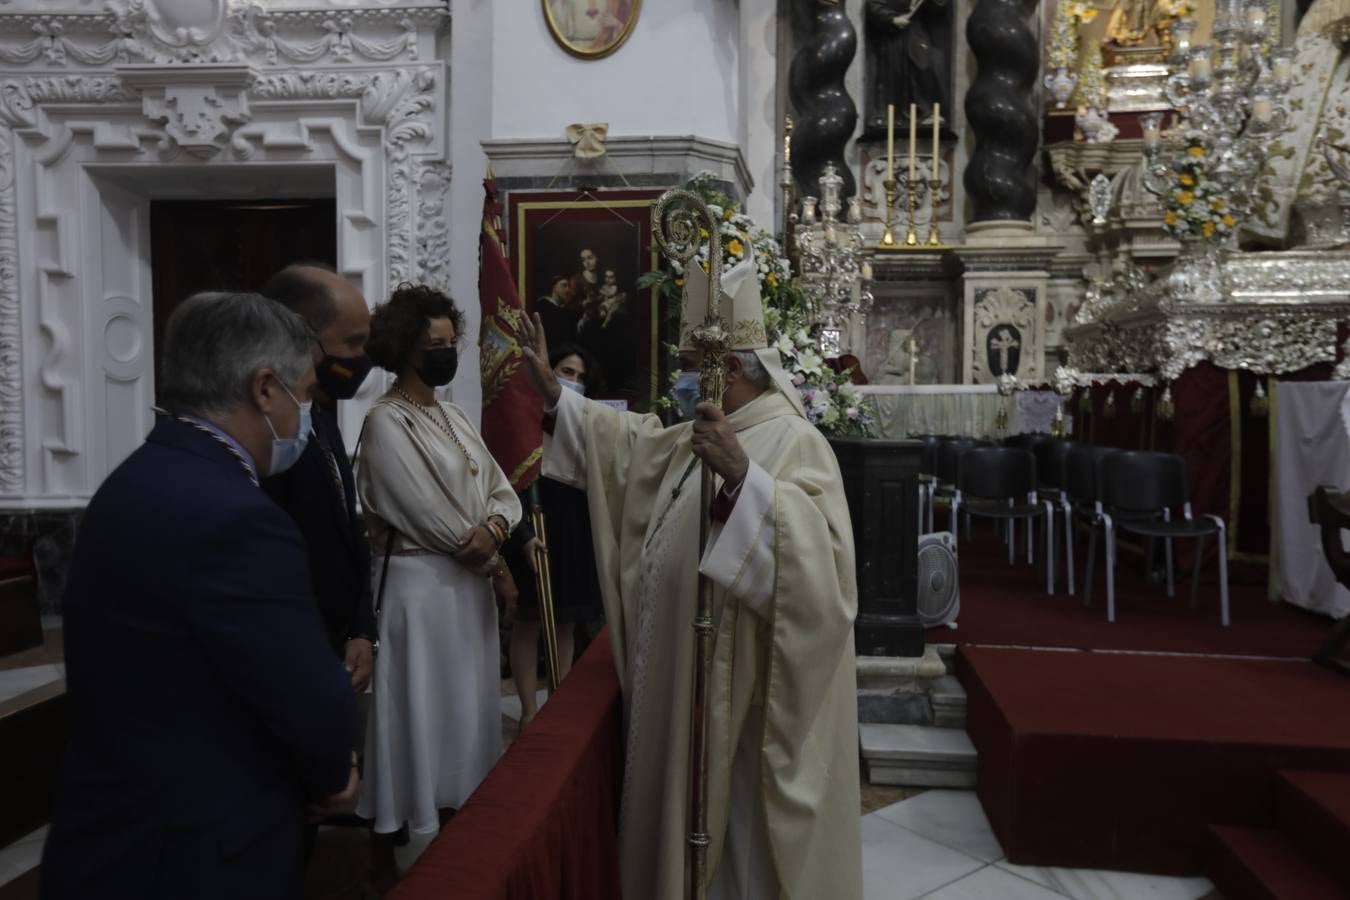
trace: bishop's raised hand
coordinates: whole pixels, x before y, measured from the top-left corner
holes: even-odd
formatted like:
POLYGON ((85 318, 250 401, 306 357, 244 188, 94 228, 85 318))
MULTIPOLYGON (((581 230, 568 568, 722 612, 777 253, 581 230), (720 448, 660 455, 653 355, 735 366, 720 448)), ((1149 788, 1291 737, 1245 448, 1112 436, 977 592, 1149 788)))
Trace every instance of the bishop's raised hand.
POLYGON ((521 327, 519 335, 520 345, 527 364, 528 373, 535 388, 546 401, 550 409, 558 403, 562 388, 558 383, 549 364, 549 353, 546 337, 539 314, 535 314, 521 318, 521 327))

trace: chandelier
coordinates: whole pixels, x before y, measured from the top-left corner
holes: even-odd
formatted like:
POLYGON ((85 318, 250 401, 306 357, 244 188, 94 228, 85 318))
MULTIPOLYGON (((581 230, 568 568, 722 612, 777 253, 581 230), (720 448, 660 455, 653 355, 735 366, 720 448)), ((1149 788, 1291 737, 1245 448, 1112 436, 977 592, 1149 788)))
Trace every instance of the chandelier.
POLYGON ((1145 163, 1143 185, 1173 210, 1167 221, 1173 233, 1184 237, 1189 210, 1175 203, 1178 197, 1193 198, 1203 193, 1217 214, 1208 226, 1203 216, 1192 216, 1198 238, 1232 238, 1251 211, 1258 192, 1252 188, 1263 170, 1272 139, 1289 128, 1289 116, 1284 100, 1292 82, 1293 49, 1274 47, 1274 36, 1268 26, 1268 0, 1218 0, 1213 29, 1214 45, 1192 45, 1191 37, 1197 22, 1185 16, 1173 25, 1165 95, 1179 119, 1165 134, 1161 112, 1141 117, 1145 163), (1204 192, 1187 190, 1196 179, 1196 161, 1203 163, 1198 175, 1206 181, 1204 192))
POLYGON ((799 256, 799 280, 808 300, 808 316, 811 323, 819 328, 822 354, 827 357, 838 356, 843 350, 842 339, 844 323, 856 319, 860 324, 874 302, 871 287, 872 272, 860 226, 861 212, 858 197, 850 198, 845 221, 840 222, 842 178, 832 164, 827 164, 820 180, 822 197, 803 197, 801 216, 794 235, 799 256))

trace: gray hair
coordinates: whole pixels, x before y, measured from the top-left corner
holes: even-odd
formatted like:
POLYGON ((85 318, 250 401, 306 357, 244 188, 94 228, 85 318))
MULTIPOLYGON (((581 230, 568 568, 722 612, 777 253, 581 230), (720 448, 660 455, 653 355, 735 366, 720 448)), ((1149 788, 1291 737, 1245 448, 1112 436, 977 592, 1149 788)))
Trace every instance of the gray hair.
POLYGON ((254 293, 200 293, 181 303, 168 320, 163 348, 161 397, 163 405, 171 411, 197 415, 224 414, 249 399, 252 379, 262 368, 271 368, 287 388, 293 388, 313 362, 311 354, 312 331, 304 320, 278 303, 254 293))
POLYGON ((772 385, 772 380, 770 374, 754 350, 736 350, 731 353, 742 362, 744 374, 748 382, 758 390, 763 391, 768 390, 772 385))

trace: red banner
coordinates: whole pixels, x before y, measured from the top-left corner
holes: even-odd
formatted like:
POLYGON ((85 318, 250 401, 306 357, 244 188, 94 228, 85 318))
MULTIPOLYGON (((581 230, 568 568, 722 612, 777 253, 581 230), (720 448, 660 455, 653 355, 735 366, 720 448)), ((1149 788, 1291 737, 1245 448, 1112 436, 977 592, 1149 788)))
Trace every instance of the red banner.
POLYGON ((504 252, 500 213, 495 184, 490 172, 485 182, 485 199, 480 240, 480 269, 479 284, 481 315, 479 342, 482 392, 482 435, 488 448, 516 490, 521 491, 538 476, 542 457, 542 400, 531 384, 518 340, 520 322, 525 313, 504 252))

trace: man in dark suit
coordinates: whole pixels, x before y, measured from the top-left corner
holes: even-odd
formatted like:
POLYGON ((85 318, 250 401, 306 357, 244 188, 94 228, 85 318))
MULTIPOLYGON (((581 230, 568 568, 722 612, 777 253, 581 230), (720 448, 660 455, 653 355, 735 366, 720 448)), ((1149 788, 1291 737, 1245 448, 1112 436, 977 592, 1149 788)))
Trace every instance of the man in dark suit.
POLYGON ((166 409, 145 443, 111 474, 93 497, 80 529, 64 600, 67 681, 74 725, 40 877, 43 900, 293 900, 300 891, 302 823, 309 803, 329 812, 354 798, 358 782, 350 741, 355 713, 349 679, 328 648, 312 597, 301 538, 292 521, 258 487, 259 478, 293 465, 304 445, 313 375, 309 330, 298 318, 262 296, 212 294, 190 298, 171 316, 165 338, 161 397, 166 409))
POLYGON ((313 263, 289 266, 271 278, 261 292, 302 316, 316 333, 322 358, 316 362, 317 384, 313 417, 313 436, 297 464, 283 474, 264 480, 264 490, 291 516, 304 538, 315 597, 332 647, 351 674, 352 689, 364 692, 373 671, 373 647, 378 635, 372 607, 369 550, 357 511, 353 473, 337 418, 337 401, 353 398, 372 366, 364 351, 370 328, 370 312, 361 291, 337 274, 313 263))

